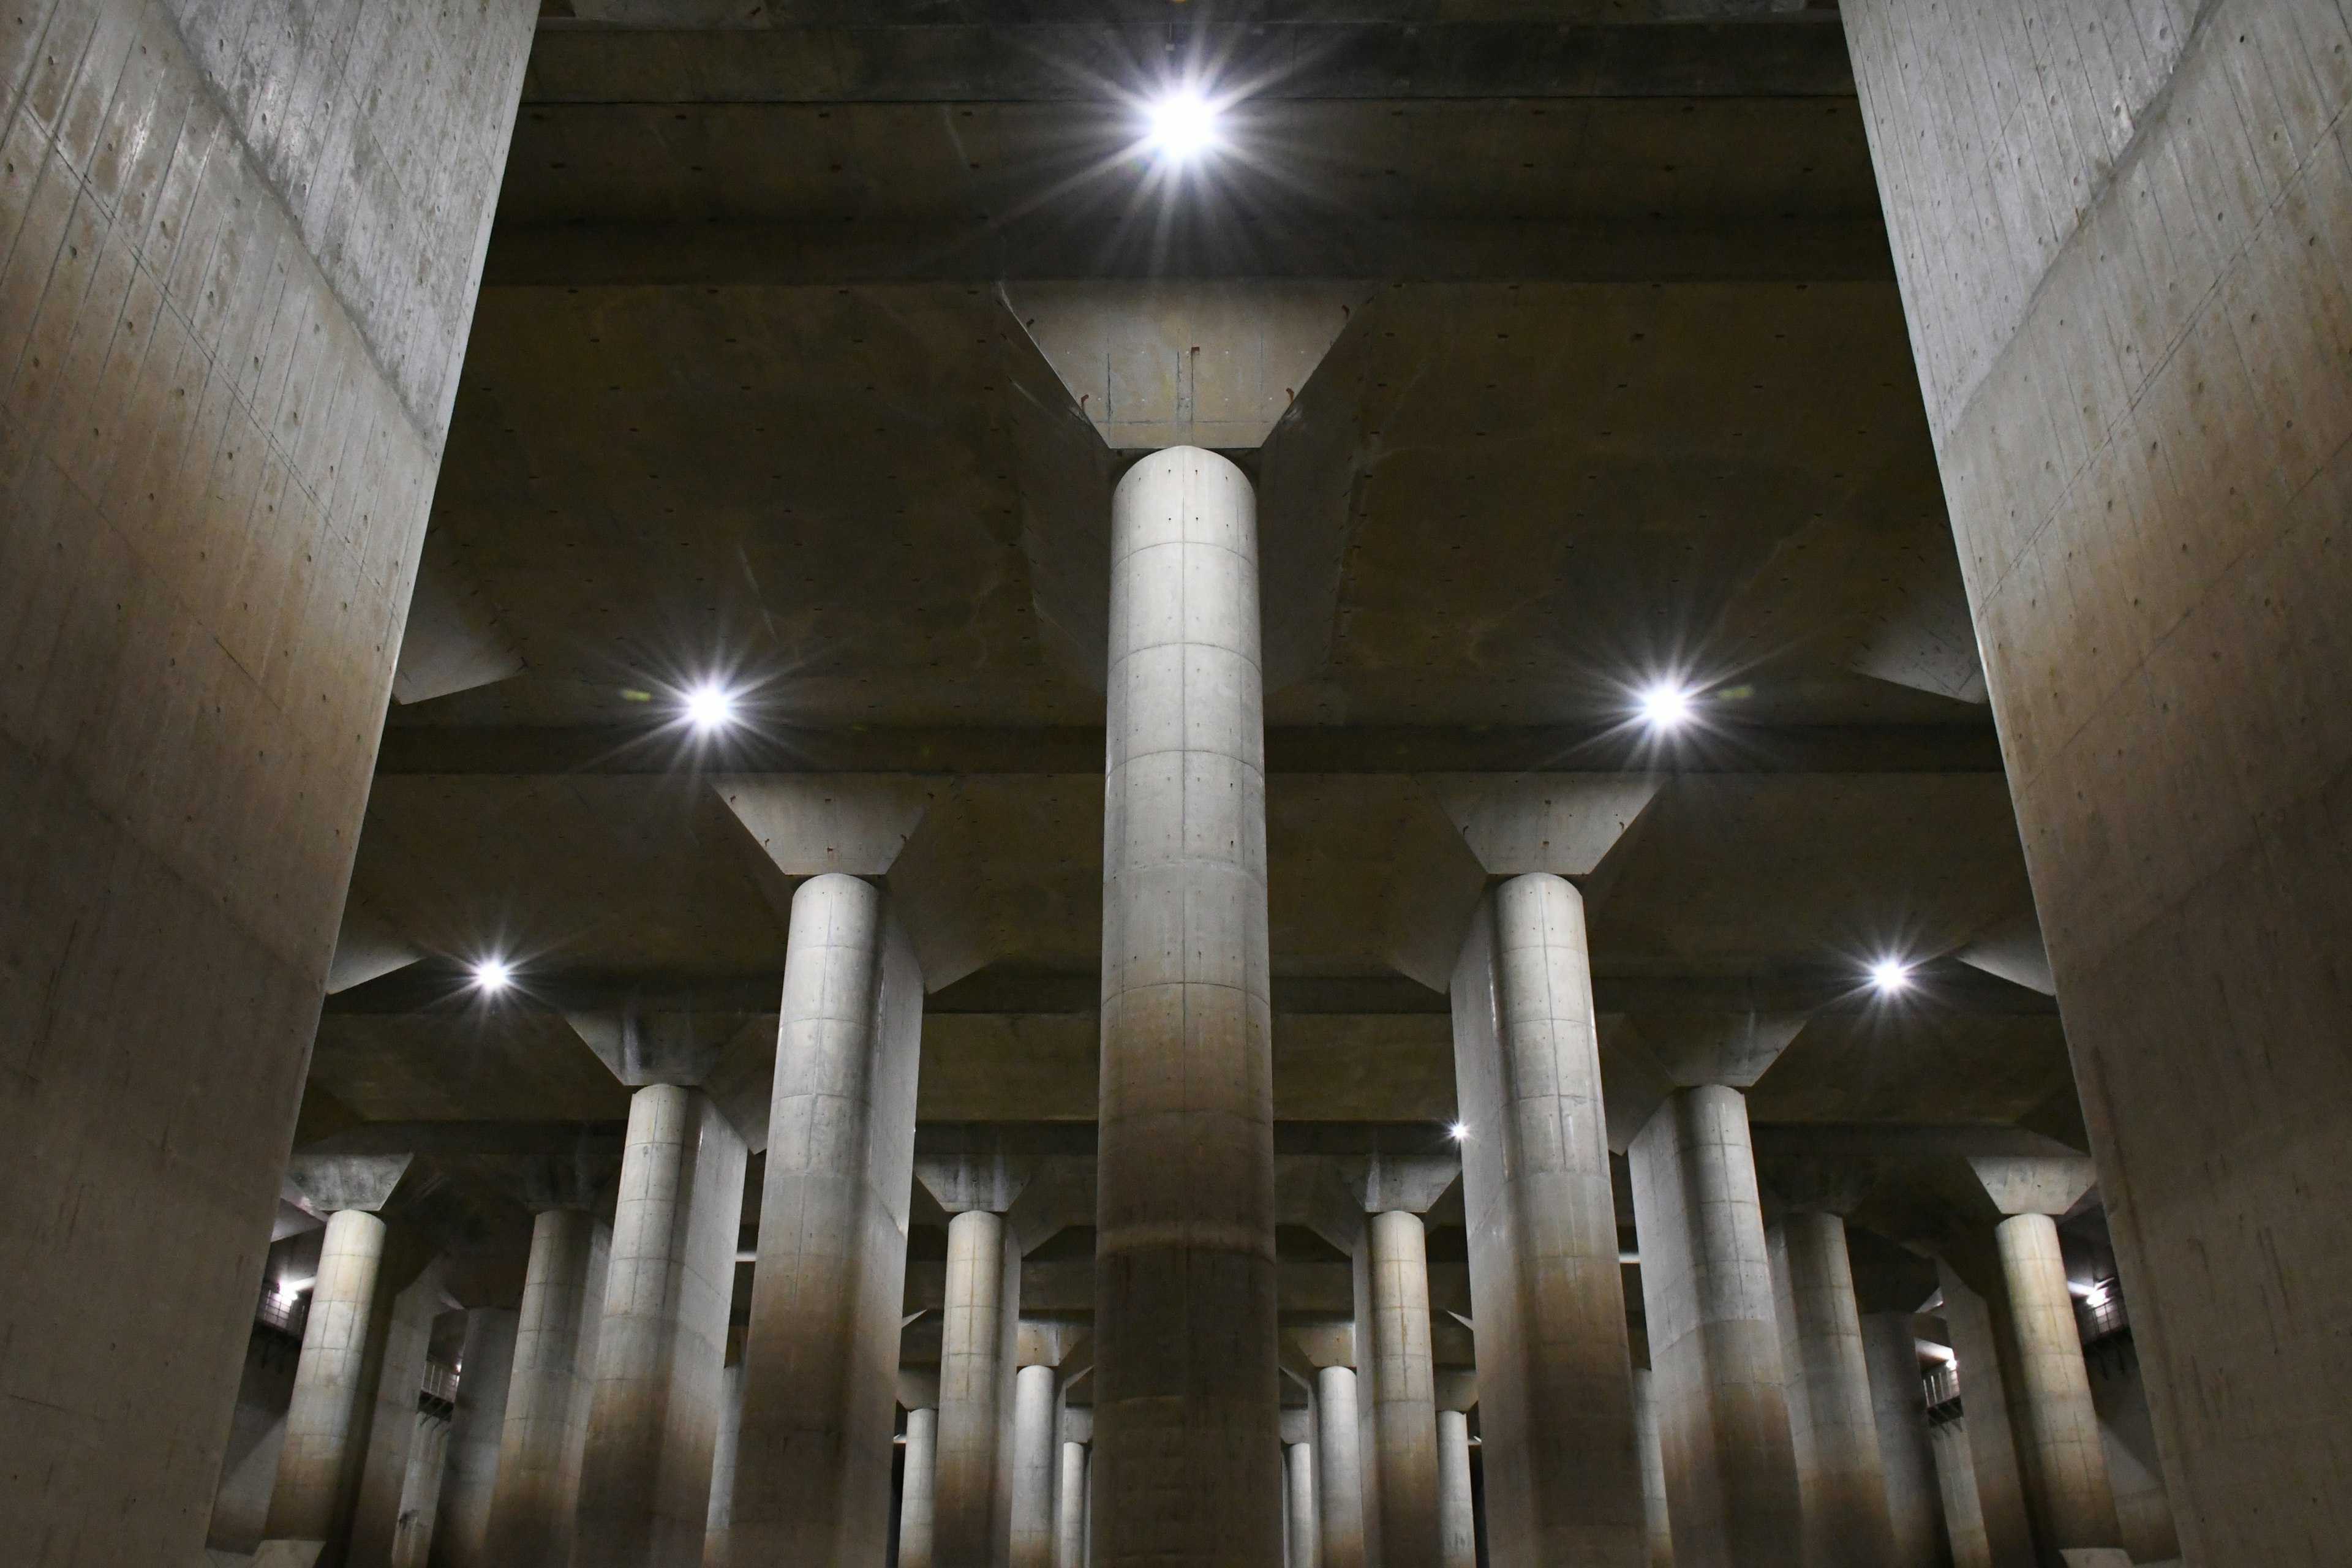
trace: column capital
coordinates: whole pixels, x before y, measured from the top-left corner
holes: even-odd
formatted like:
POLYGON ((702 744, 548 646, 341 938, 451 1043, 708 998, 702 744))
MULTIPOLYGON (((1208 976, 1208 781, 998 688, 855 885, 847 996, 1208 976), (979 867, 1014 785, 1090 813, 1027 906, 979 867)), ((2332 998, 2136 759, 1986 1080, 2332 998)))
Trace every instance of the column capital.
POLYGON ((2038 1157, 1974 1155, 1967 1161, 1989 1197, 2003 1215, 2040 1215, 2054 1217, 2065 1215, 2097 1184, 2097 1168, 2087 1156, 2038 1157))

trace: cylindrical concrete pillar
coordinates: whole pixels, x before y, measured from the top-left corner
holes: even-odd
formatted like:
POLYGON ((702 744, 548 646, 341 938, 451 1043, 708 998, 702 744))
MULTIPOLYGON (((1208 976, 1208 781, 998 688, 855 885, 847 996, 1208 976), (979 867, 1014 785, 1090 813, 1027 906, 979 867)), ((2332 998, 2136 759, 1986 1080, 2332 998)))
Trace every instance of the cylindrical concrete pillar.
POLYGON ((1476 1568, 1476 1530, 1471 1471, 1467 1417, 1464 1412, 1446 1410, 1436 1414, 1439 1480, 1439 1558, 1442 1568, 1476 1568))
POLYGON ((714 1444, 702 1568, 729 1568, 733 1562, 733 1504, 739 1465, 740 1424, 744 1384, 741 1362, 726 1367, 721 1387, 719 1426, 714 1444))
POLYGON ((1010 1546, 1011 1568, 1052 1568, 1055 1539, 1054 1487, 1058 1455, 1055 1434, 1056 1378, 1054 1367, 1040 1364, 1020 1367, 1015 1378, 1013 1430, 1010 1546))
POLYGON ((827 873, 803 883, 792 901, 751 1310, 742 1354, 744 1410, 731 1532, 742 1562, 877 1562, 887 1546, 913 1110, 913 1052, 895 1047, 890 996, 909 1017, 896 1027, 919 1027, 919 975, 893 978, 890 928, 883 891, 856 877, 827 873))
POLYGON ((1799 1568, 1801 1511, 1783 1379, 1781 1346, 1744 1097, 1730 1087, 1705 1086, 1674 1091, 1634 1139, 1631 1152, 1643 1283, 1674 1547, 1678 1568, 1799 1568))
POLYGON ((1055 1492, 1056 1516, 1053 1568, 1085 1568, 1087 1503, 1088 1489, 1088 1448, 1084 1442, 1066 1441, 1060 1445, 1060 1463, 1055 1492))
POLYGON ((1907 1312, 1875 1312, 1861 1317, 1860 1324, 1887 1501, 1892 1542, 1889 1568, 1938 1568, 1944 1560, 1945 1540, 1936 1466, 1928 1430, 1915 1316, 1907 1312))
POLYGON ((1504 882, 1478 909, 1454 969, 1451 989, 1469 1263, 1475 1313, 1485 1524, 1494 1561, 1626 1565, 1639 1560, 1643 1529, 1629 1375, 1630 1356, 1583 909, 1578 890, 1559 876, 1529 874, 1504 882))
POLYGON ((989 1211, 971 1210, 955 1215, 950 1223, 934 1491, 933 1552, 936 1568, 990 1568, 996 1560, 997 1491, 1003 1346, 1003 1216, 989 1211))
POLYGON ((1318 1479, 1316 1468, 1316 1445, 1308 1441, 1288 1445, 1286 1452, 1286 1560, 1293 1568, 1318 1568, 1321 1561, 1318 1509, 1318 1479))
POLYGON ((917 1408, 908 1411, 900 1506, 900 1517, 897 1568, 933 1568, 934 1511, 936 1479, 937 1412, 934 1408, 917 1408))
POLYGON ((1943 1513, 1954 1568, 1996 1568, 1980 1505, 1974 1454, 1964 1418, 1936 1425, 1930 1430, 1930 1443, 1935 1460, 1943 1513))
POLYGON ((338 1510, 358 1473, 355 1437, 374 1391, 362 1386, 373 1311, 386 1237, 385 1223, 370 1212, 348 1208, 330 1215, 312 1294, 266 1530, 266 1540, 326 1542, 334 1532, 338 1510))
POLYGON ((1331 1364, 1318 1371, 1316 1409, 1316 1444, 1318 1514, 1323 1568, 1365 1568, 1365 1541, 1358 1381, 1354 1368, 1331 1364))
POLYGON ((2041 1520, 2057 1550, 2121 1549, 2122 1536, 2055 1224, 2046 1214, 2021 1214, 2003 1220, 1995 1231, 2013 1321, 2025 1440, 2032 1447, 2026 1466, 2029 1485, 2041 1493, 2041 1520))
POLYGON ((431 1554, 440 1568, 491 1568, 494 1560, 488 1555, 488 1532, 520 1324, 520 1313, 509 1309, 480 1308, 467 1311, 455 1407, 446 1441, 446 1472, 438 1500, 431 1554))
POLYGON ((1283 1524, 1277 1472, 1265 1461, 1280 1444, 1262 700, 1255 503, 1248 481, 1233 463, 1199 448, 1175 447, 1143 458, 1119 482, 1113 500, 1109 617, 1097 1272, 1096 1467, 1102 1490, 1097 1547, 1102 1568, 1271 1563, 1280 1555, 1283 1524))
POLYGON ((609 1244, 593 1215, 578 1210, 552 1209, 536 1215, 519 1322, 488 1533, 488 1559, 500 1568, 568 1568, 597 1335, 609 1260, 609 1244))
POLYGON ((1440 1490, 1424 1226, 1419 1215, 1394 1211, 1373 1215, 1370 1226, 1374 1417, 1372 1426, 1378 1448, 1379 1541, 1384 1568, 1436 1568, 1440 1556, 1440 1490))
POLYGON ((1637 1452, 1641 1470, 1645 1533, 1644 1568, 1675 1568, 1652 1372, 1645 1368, 1633 1370, 1632 1376, 1637 1452))
MULTIPOLYGON (((1793 1353, 1784 1371, 1790 1384, 1801 1386, 1804 1441, 1799 1447, 1806 1563, 1821 1568, 1887 1563, 1892 1559, 1893 1539, 1871 1391, 1843 1217, 1825 1212, 1790 1213, 1777 1226, 1785 1268, 1790 1321, 1782 1325, 1783 1347, 1793 1353)), ((1793 1421, 1801 1402, 1790 1400, 1793 1421)))
POLYGON ((740 1138, 699 1089, 649 1084, 632 1097, 578 1502, 572 1568, 698 1568, 708 1528, 709 1495, 743 1187, 745 1152, 740 1138))

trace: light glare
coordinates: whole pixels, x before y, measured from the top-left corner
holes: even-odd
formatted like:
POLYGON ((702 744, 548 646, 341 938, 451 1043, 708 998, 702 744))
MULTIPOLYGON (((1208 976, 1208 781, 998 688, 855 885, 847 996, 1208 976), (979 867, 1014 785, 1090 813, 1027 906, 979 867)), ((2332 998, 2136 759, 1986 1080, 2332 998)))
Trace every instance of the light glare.
POLYGON ((473 970, 476 986, 485 993, 495 994, 503 990, 512 982, 512 967, 504 960, 493 958, 479 962, 473 970))
POLYGON ((1892 994, 1906 988, 1910 982, 1911 973, 1909 966, 1898 959, 1888 958, 1873 964, 1870 970, 1871 982, 1882 993, 1892 994))
POLYGON ((1469 1131, 1469 1127, 1465 1122, 1456 1121, 1450 1126, 1449 1134, 1452 1140, 1458 1142, 1465 1141, 1469 1131))
POLYGON ((1179 165, 1214 149, 1219 143, 1220 108, 1194 87, 1187 86, 1171 89, 1147 108, 1147 145, 1166 161, 1179 165))
POLYGON ((1692 703, 1692 694, 1680 685, 1669 682, 1652 687, 1641 696, 1642 715, 1653 727, 1663 730, 1677 727, 1690 717, 1692 703))
POLYGON ((714 682, 707 682, 692 689, 686 697, 685 710, 688 721, 696 730, 708 733, 730 726, 735 722, 737 703, 734 694, 714 682))

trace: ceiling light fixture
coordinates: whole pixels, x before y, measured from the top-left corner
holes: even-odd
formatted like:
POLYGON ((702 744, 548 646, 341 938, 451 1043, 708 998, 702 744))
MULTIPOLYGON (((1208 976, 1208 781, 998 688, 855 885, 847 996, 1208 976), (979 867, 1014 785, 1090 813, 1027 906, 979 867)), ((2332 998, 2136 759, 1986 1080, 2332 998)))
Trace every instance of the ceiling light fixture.
POLYGON ((1465 1141, 1470 1131, 1468 1125, 1462 1121, 1454 1121, 1449 1128, 1449 1137, 1457 1143, 1465 1141))
POLYGON ((1663 731, 1678 727, 1691 716, 1693 694, 1678 683, 1669 681, 1654 685, 1643 693, 1640 700, 1642 715, 1652 727, 1663 731))
POLYGON ((1898 959, 1889 957, 1872 964, 1869 973, 1872 984, 1881 993, 1889 994, 1902 991, 1909 985, 1911 978, 1910 965, 1898 959))
POLYGON ((1146 107, 1145 146, 1171 165, 1181 165, 1216 149, 1221 143, 1220 120, 1223 107, 1203 94, 1196 85, 1173 86, 1146 107))
POLYGON ((513 982, 513 972, 510 964, 502 959, 489 958, 478 963, 474 967, 473 975, 476 987, 486 994, 494 994, 504 990, 513 982))
POLYGON ((735 694, 714 681, 707 681, 690 690, 685 697, 685 718, 693 728, 704 733, 710 733, 731 726, 737 721, 737 699, 735 694))

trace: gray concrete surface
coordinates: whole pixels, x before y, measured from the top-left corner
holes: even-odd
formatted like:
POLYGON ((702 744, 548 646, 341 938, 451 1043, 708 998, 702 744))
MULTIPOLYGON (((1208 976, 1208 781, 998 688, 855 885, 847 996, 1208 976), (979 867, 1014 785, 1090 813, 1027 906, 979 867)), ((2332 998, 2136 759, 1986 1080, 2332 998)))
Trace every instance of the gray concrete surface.
POLYGON ((483 1306, 467 1310, 458 1366, 459 1381, 446 1442, 446 1472, 441 1482, 432 1535, 432 1560, 436 1568, 491 1568, 488 1539, 520 1322, 519 1310, 483 1306))
POLYGON ((903 1568, 928 1568, 933 1558, 933 1546, 936 1474, 937 1410, 929 1406, 909 1410, 906 1416, 905 1456, 899 1522, 898 1560, 903 1568))
POLYGON ((1272 1090, 1255 505, 1247 479, 1228 460, 1195 447, 1177 447, 1145 458, 1121 479, 1113 500, 1101 991, 1103 1040, 1097 1253, 1095 1436, 1099 1564, 1265 1564, 1278 1559, 1284 1519, 1272 1457, 1278 1451, 1272 1090))
POLYGON ((1633 1142, 1631 1159, 1651 1361, 1675 1551, 1683 1568, 1791 1568, 1801 1561, 1801 1509, 1784 1384, 1780 1342, 1745 1100, 1738 1089, 1717 1085, 1674 1090, 1633 1142))
POLYGON ((1804 1561, 1811 1565, 1892 1563, 1895 1551, 1887 1489, 1868 1365, 1842 1215, 1813 1211, 1787 1214, 1770 1231, 1790 1413, 1803 1511, 1804 1561))
POLYGON ((18 1154, 0 1222, 10 1258, 0 1314, 37 1355, 10 1357, 0 1419, 0 1530, 38 1568, 80 1561, 184 1562, 202 1549, 250 1313, 380 733, 400 627, 441 454, 532 24, 522 0, 419 16, 379 0, 286 27, 225 26, 197 5, 61 0, 13 13, 0 57, 0 108, 11 146, 0 214, 7 242, 0 580, 8 583, 0 716, 0 803, 23 831, 1 865, 8 973, 44 978, 9 992, 0 1140, 18 1154), (355 158, 354 145, 410 148, 409 159, 355 158))
POLYGON ((2346 564, 2331 542, 2352 419, 2335 395, 2342 267, 2336 237, 2352 186, 2338 141, 2347 82, 2344 18, 2277 0, 2240 0, 2135 17, 2112 5, 2071 12, 2049 27, 2025 5, 1949 10, 1894 0, 1843 6, 1945 486, 2059 997, 2189 1561, 2207 1553, 2286 1564, 2322 1560, 2343 1533, 2352 1447, 2332 1409, 2341 1355, 2313 1312, 2345 1293, 2347 1254, 2326 1218, 2347 1208, 2340 1148, 2352 1101, 2327 1015, 2345 910, 2342 816, 2332 804, 2352 752, 2333 648, 2346 564), (1932 68, 1960 55, 2020 62, 2042 106, 2021 121, 1990 77, 1932 68), (2095 858, 2071 852, 2094 820, 2110 836, 2095 858), (2028 428, 2040 458, 2016 460, 2028 428), (1979 224, 2000 203, 2011 220, 1979 224))
POLYGON ((707 1095, 695 1088, 654 1083, 633 1095, 589 1404, 572 1549, 572 1568, 695 1568, 702 1554, 745 1172, 744 1142, 707 1095))
POLYGON ((1502 884, 1475 912, 1451 981, 1464 1187, 1481 1381, 1480 1426, 1487 1524, 1494 1549, 1506 1562, 1520 1556, 1625 1568, 1640 1561, 1643 1522, 1615 1195, 1612 1192, 1583 901, 1570 883, 1553 874, 1525 874, 1502 884))
POLYGON ((1324 1568, 1363 1568, 1366 1562, 1358 1379, 1354 1367, 1342 1364, 1326 1364, 1317 1371, 1315 1409, 1318 1427, 1315 1443, 1318 1531, 1324 1568))
POLYGON ((551 1207, 535 1215, 487 1539, 492 1561, 522 1568, 570 1568, 576 1508, 611 1256, 611 1228, 588 1211, 551 1207))
POLYGON ((922 995, 920 974, 884 892, 856 878, 830 872, 805 880, 792 896, 792 931, 772 1057, 773 1089, 766 1112, 758 1253, 742 1354, 744 1413, 731 1541, 748 1562, 765 1554, 870 1556, 887 1538, 901 1300, 903 1296, 922 995))
POLYGON ((1938 1568, 1950 1561, 1950 1548, 1926 1408, 1916 1321, 1912 1313, 1874 1311, 1861 1316, 1860 1326, 1892 1539, 1889 1568, 1938 1568))

